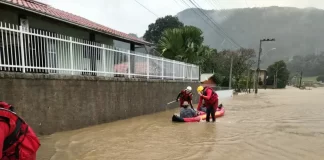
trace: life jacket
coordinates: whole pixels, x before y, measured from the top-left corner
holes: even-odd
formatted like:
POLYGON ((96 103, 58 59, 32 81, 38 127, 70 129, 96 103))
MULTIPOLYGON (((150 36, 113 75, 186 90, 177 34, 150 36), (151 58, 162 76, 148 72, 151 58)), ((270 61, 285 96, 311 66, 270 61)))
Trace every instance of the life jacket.
POLYGON ((185 101, 190 101, 192 97, 192 93, 190 92, 191 93, 186 93, 186 90, 182 90, 181 93, 181 94, 180 98, 185 101))
POLYGON ((19 117, 16 113, 4 108, 0 108, 0 121, 5 122, 8 124, 9 128, 9 136, 6 137, 3 144, 3 148, 2 153, 3 151, 2 159, 0 160, 28 160, 33 156, 35 155, 40 146, 40 142, 33 130, 28 125, 23 119, 19 117))
POLYGON ((213 106, 218 100, 218 96, 217 94, 211 87, 205 86, 203 90, 203 95, 206 96, 207 96, 207 90, 210 89, 212 90, 212 94, 209 100, 204 99, 204 100, 206 107, 211 106, 213 106))

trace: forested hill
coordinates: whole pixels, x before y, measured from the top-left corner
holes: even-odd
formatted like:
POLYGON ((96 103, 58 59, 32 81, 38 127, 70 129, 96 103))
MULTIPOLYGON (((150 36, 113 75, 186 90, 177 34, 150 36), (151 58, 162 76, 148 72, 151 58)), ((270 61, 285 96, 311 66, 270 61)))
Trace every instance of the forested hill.
MULTIPOLYGON (((303 9, 287 7, 268 7, 264 8, 248 8, 244 9, 216 10, 211 10, 205 11, 208 15, 213 17, 225 32, 243 47, 255 48, 257 53, 260 38, 275 38, 277 42, 265 43, 263 51, 265 52, 273 48, 278 48, 270 52, 265 56, 262 57, 262 62, 261 67, 265 67, 277 60, 283 59, 287 61, 295 55, 304 55, 322 51, 324 50, 324 10, 312 8, 307 8, 303 9)), ((201 17, 194 12, 201 13, 196 9, 188 9, 176 14, 182 22, 187 25, 193 25, 203 30, 206 44, 218 49, 231 47, 229 42, 223 42, 224 38, 216 34, 214 30, 201 19, 201 17)))

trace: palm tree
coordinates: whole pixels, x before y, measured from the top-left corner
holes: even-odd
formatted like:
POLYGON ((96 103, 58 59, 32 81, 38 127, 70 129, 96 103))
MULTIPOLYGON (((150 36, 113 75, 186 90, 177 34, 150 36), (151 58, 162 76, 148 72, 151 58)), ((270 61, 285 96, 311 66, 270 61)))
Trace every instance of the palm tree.
POLYGON ((161 53, 163 57, 171 59, 183 61, 188 63, 201 64, 207 57, 210 53, 211 51, 208 46, 206 46, 202 45, 204 38, 203 40, 202 32, 201 30, 195 27, 191 26, 185 26, 185 27, 170 29, 165 30, 162 35, 157 45, 157 48, 161 53))

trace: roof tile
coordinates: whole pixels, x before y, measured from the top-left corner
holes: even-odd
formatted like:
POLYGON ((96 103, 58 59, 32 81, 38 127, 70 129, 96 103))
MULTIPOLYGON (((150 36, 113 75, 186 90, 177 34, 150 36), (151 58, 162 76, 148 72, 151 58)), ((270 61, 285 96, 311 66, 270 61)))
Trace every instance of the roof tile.
POLYGON ((127 40, 135 42, 142 44, 146 44, 150 43, 141 39, 131 36, 127 34, 110 28, 97 23, 91 21, 85 18, 66 12, 65 11, 54 8, 46 4, 33 0, 0 0, 1 1, 8 2, 14 5, 21 7, 27 8, 31 10, 52 16, 56 17, 56 18, 71 22, 83 26, 96 30, 100 31, 105 32, 110 35, 114 36, 127 40))

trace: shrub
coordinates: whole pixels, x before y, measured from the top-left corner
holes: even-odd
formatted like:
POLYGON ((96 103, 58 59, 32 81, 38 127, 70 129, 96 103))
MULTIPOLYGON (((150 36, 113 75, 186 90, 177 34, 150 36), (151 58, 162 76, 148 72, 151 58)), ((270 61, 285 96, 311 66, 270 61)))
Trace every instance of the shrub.
POLYGON ((322 76, 318 76, 316 79, 317 81, 321 81, 324 82, 324 75, 320 75, 322 76))

